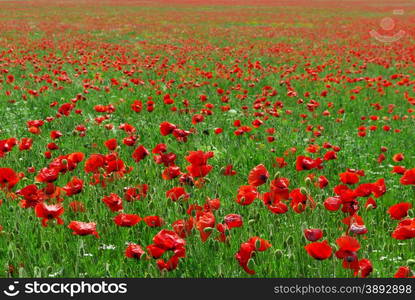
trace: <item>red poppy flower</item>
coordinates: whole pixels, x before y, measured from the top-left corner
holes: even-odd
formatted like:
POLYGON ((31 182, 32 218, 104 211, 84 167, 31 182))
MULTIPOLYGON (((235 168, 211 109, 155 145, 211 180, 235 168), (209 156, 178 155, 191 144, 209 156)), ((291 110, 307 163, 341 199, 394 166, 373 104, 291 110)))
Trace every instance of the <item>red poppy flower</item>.
POLYGON ((393 166, 393 171, 392 169, 391 173, 394 173, 402 175, 406 172, 407 169, 403 166, 393 166))
POLYGON ((232 176, 236 175, 236 172, 237 171, 233 170, 233 166, 231 165, 227 165, 225 168, 224 173, 223 171, 223 175, 228 176, 232 176))
POLYGON ((386 179, 382 178, 376 181, 377 182, 372 183, 372 190, 373 194, 377 199, 386 193, 386 189, 385 180, 386 179))
POLYGON ((6 186, 9 190, 11 189, 18 183, 20 179, 19 178, 13 169, 9 168, 0 168, 0 188, 4 189, 6 186))
POLYGON ((136 130, 136 128, 130 124, 126 123, 124 123, 119 126, 119 129, 123 130, 129 134, 131 134, 135 132, 136 130))
POLYGON ((385 153, 381 153, 378 157, 377 162, 378 160, 379 165, 380 164, 386 159, 386 156, 383 154, 385 153))
POLYGON ((221 205, 220 199, 218 198, 213 199, 207 198, 206 202, 205 203, 204 207, 206 211, 214 211, 219 209, 221 205))
POLYGON ((235 258, 236 258, 239 264, 247 273, 252 275, 255 274, 255 271, 249 268, 248 264, 251 259, 254 255, 256 251, 264 251, 268 249, 271 245, 268 241, 258 237, 252 237, 246 242, 241 244, 240 247, 239 251, 235 254, 235 258))
POLYGON ((56 168, 42 168, 36 177, 36 180, 39 182, 52 182, 56 181, 59 175, 59 170, 56 168))
POLYGON ((354 238, 350 236, 342 236, 336 240, 336 242, 340 248, 341 251, 345 251, 354 252, 358 251, 360 248, 360 244, 357 239, 354 238))
POLYGON ((248 243, 250 243, 255 246, 255 250, 261 252, 266 250, 272 246, 269 241, 266 240, 256 236, 252 237, 248 240, 248 243))
POLYGON ((137 200, 139 200, 142 198, 146 197, 148 189, 148 185, 146 184, 141 184, 143 185, 139 185, 136 187, 125 188, 124 196, 125 200, 129 202, 137 200))
POLYGON ((123 209, 122 200, 117 194, 112 193, 108 196, 105 196, 102 200, 107 206, 111 211, 115 212, 119 211, 123 209))
POLYGON ((240 227, 243 225, 243 217, 237 214, 229 214, 224 217, 224 222, 228 229, 230 229, 240 227))
POLYGON ((297 187, 297 189, 292 190, 289 195, 291 199, 290 205, 296 213, 301 213, 305 210, 307 205, 307 201, 310 201, 313 206, 314 202, 311 197, 303 193, 301 189, 297 187))
POLYGON ((56 143, 48 143, 47 146, 48 149, 51 150, 55 150, 59 149, 59 148, 56 143))
POLYGON ((346 224, 348 227, 348 233, 357 234, 366 234, 368 231, 362 218, 356 214, 354 214, 352 215, 347 217, 342 220, 342 223, 346 224))
POLYGON ((192 118, 192 124, 195 124, 193 125, 200 123, 204 121, 204 116, 200 114, 195 114, 192 118))
POLYGON ((175 128, 177 129, 174 129, 172 134, 173 134, 177 141, 182 142, 186 142, 187 140, 187 136, 192 132, 180 129, 179 129, 175 128))
POLYGON ((67 160, 73 164, 75 164, 75 165, 83 161, 85 155, 81 152, 73 152, 67 156, 67 160))
POLYGON ((413 277, 411 273, 411 271, 409 267, 405 266, 400 266, 395 274, 394 273, 394 278, 409 278, 413 277))
POLYGON ((161 259, 157 260, 157 266, 161 271, 164 270, 170 271, 176 269, 178 265, 179 261, 179 257, 175 256, 173 256, 167 261, 166 261, 163 259, 161 259))
POLYGON ((276 157, 276 160, 275 158, 278 167, 281 168, 282 168, 288 165, 288 164, 283 157, 276 157))
POLYGON ((164 224, 164 220, 161 217, 157 216, 147 216, 143 218, 143 221, 148 225, 146 226, 153 227, 159 227, 163 225, 164 224))
POLYGON ((306 229, 304 230, 304 234, 306 238, 306 239, 312 242, 314 242, 322 238, 323 237, 323 233, 321 229, 306 229))
POLYGON ((369 198, 368 198, 365 204, 365 208, 368 209, 373 208, 373 209, 377 208, 377 204, 375 200, 371 197, 369 198))
POLYGON ((154 160, 156 163, 157 164, 164 164, 166 167, 174 165, 177 157, 175 153, 169 152, 171 153, 160 153, 160 155, 158 155, 154 156, 154 160))
POLYGON ((252 169, 249 174, 248 179, 248 184, 254 186, 261 186, 259 185, 265 184, 269 177, 270 176, 265 166, 261 164, 252 169))
POLYGON ((215 226, 215 217, 212 212, 208 211, 204 212, 197 212, 196 217, 196 227, 200 234, 200 235, 202 242, 204 242, 208 239, 212 232, 215 226))
POLYGON ((320 158, 318 158, 315 160, 309 157, 303 156, 298 156, 296 160, 296 169, 297 171, 308 170, 316 168, 322 168, 321 163, 322 165, 323 160, 320 158))
POLYGON ((248 205, 252 203, 257 197, 258 199, 258 193, 256 187, 249 185, 245 185, 247 186, 240 186, 239 190, 238 191, 236 202, 241 205, 248 205))
POLYGON ((398 162, 404 160, 404 155, 402 153, 398 153, 394 155, 393 154, 393 158, 392 156, 393 161, 398 162))
POLYGON ((184 185, 194 186, 195 184, 195 182, 194 177, 187 173, 185 173, 181 175, 179 179, 179 182, 184 185))
POLYGON ((358 269, 355 270, 354 274, 355 276, 360 275, 360 277, 365 278, 369 276, 373 270, 373 267, 371 261, 367 259, 360 259, 358 263, 358 269))
POLYGON ((411 203, 403 202, 402 202, 389 207, 388 211, 387 211, 391 218, 395 220, 400 220, 408 215, 408 210, 413 207, 411 203))
POLYGON ((353 190, 344 185, 339 185, 334 188, 334 192, 339 196, 343 204, 349 204, 355 202, 357 197, 356 192, 353 190))
POLYGON ((191 232, 194 226, 194 221, 193 217, 191 217, 187 220, 179 220, 175 221, 172 225, 174 231, 182 238, 186 238, 191 232))
POLYGON ((273 213, 276 214, 283 214, 287 212, 288 211, 288 207, 285 203, 281 202, 273 202, 275 203, 268 204, 266 205, 268 209, 269 210, 273 213))
POLYGON ((354 191, 354 192, 357 197, 367 197, 371 195, 373 191, 374 187, 375 186, 371 183, 362 183, 364 184, 360 184, 354 191))
POLYGON ((271 200, 275 202, 279 202, 281 200, 285 200, 289 198, 289 192, 290 194, 289 188, 290 182, 287 178, 281 177, 280 177, 271 181, 270 186, 270 194, 271 200))
POLYGON ((153 148, 152 151, 153 154, 161 154, 167 151, 167 147, 166 144, 160 143, 162 144, 157 144, 156 147, 153 148))
POLYGON ((116 225, 123 227, 131 227, 135 225, 141 221, 141 219, 138 215, 134 214, 130 214, 120 213, 113 219, 116 225))
POLYGON ((403 240, 415 238, 415 218, 411 219, 406 219, 401 221, 393 232, 392 237, 398 240, 403 240))
POLYGON ((192 177, 204 177, 212 170, 213 166, 209 165, 190 165, 186 167, 187 171, 189 172, 192 177))
POLYGON ((86 160, 85 165, 85 172, 90 173, 94 173, 99 172, 99 168, 104 167, 105 163, 105 158, 103 155, 99 154, 93 154, 86 160))
POLYGON ((19 150, 21 151, 26 150, 30 150, 33 144, 33 139, 29 138, 22 138, 19 144, 19 150))
POLYGON ((157 235, 153 237, 153 244, 149 245, 147 248, 149 252, 154 258, 158 258, 162 256, 166 251, 172 251, 173 255, 170 259, 166 261, 162 259, 157 260, 157 265, 160 270, 166 270, 170 271, 178 267, 179 258, 185 257, 185 244, 186 244, 185 240, 181 238, 173 231, 164 229, 165 230, 160 231, 157 235))
POLYGON ((172 200, 172 201, 176 201, 180 200, 185 201, 189 199, 190 195, 190 194, 187 193, 183 187, 175 187, 166 192, 166 197, 172 200))
POLYGON ((137 137, 135 136, 128 136, 123 139, 123 144, 130 147, 134 146, 137 140, 137 137))
POLYGON ((83 180, 80 179, 76 177, 73 177, 71 181, 69 181, 63 189, 66 192, 67 196, 71 196, 77 194, 78 194, 82 191, 83 187, 83 180))
POLYGON ((319 177, 317 182, 316 184, 319 188, 323 189, 324 188, 328 185, 329 182, 328 179, 324 176, 323 175, 319 177))
POLYGON ((339 175, 341 180, 344 184, 351 184, 349 185, 355 184, 359 182, 359 178, 358 174, 357 174, 353 172, 344 172, 339 175))
POLYGON ((46 198, 46 196, 42 190, 38 189, 38 188, 35 184, 31 184, 17 191, 16 194, 21 196, 25 199, 20 202, 21 207, 25 208, 34 207, 40 202, 44 201, 46 198))
POLYGON ((334 151, 330 151, 326 152, 323 158, 324 160, 329 161, 327 160, 332 160, 337 159, 337 153, 334 151))
POLYGON ((212 152, 205 152, 198 150, 200 151, 190 151, 188 156, 185 157, 187 161, 191 164, 195 166, 199 166, 206 165, 208 161, 208 159, 212 158, 214 155, 214 153, 212 152))
POLYGON ((122 177, 122 174, 126 173, 127 171, 125 167, 124 162, 120 159, 118 159, 114 157, 115 158, 109 158, 112 160, 107 159, 107 161, 105 167, 105 174, 107 174, 107 175, 112 173, 115 172, 118 174, 122 177))
POLYGON ((360 249, 360 245, 357 239, 354 238, 349 236, 343 236, 335 240, 339 247, 339 250, 335 252, 336 257, 340 259, 343 259, 343 267, 347 269, 351 269, 355 270, 355 271, 359 269, 359 264, 356 252, 360 249))
POLYGON ((250 243, 246 242, 241 244, 239 251, 235 254, 235 258, 236 258, 239 264, 247 273, 252 275, 255 274, 255 270, 249 269, 248 265, 249 261, 254 253, 255 251, 255 246, 250 243))
POLYGON ((50 132, 50 136, 52 140, 53 139, 54 140, 59 138, 63 136, 63 135, 60 131, 54 130, 50 132))
POLYGON ((177 235, 174 231, 164 229, 161 231, 153 237, 153 243, 161 248, 166 249, 164 250, 169 250, 184 246, 186 244, 185 240, 184 240, 177 235))
POLYGON ((215 238, 219 241, 224 243, 228 241, 229 235, 229 230, 230 230, 227 226, 227 225, 221 223, 217 223, 219 224, 216 224, 216 229, 219 233, 219 235, 215 238))
POLYGON ((140 146, 136 148, 132 155, 132 159, 133 158, 135 162, 139 162, 151 153, 142 145, 140 145, 140 146))
POLYGON ((130 243, 126 249, 125 251, 125 255, 127 258, 131 258, 140 259, 145 255, 145 251, 142 249, 140 245, 134 243, 130 243))
POLYGON ((151 244, 146 247, 146 248, 150 256, 156 259, 161 257, 166 251, 165 249, 161 248, 156 245, 152 244, 151 244))
POLYGON ((169 135, 170 134, 177 128, 176 125, 173 124, 168 122, 162 122, 160 125, 160 131, 163 136, 169 135))
POLYGON ((332 249, 330 245, 328 243, 326 239, 325 241, 321 242, 314 242, 309 244, 305 246, 305 249, 310 256, 318 260, 324 260, 329 258, 332 254, 332 249))
POLYGON ((86 211, 85 207, 83 203, 78 201, 73 201, 69 203, 69 205, 70 209, 74 212, 84 212, 86 211))
POLYGON ((62 205, 61 204, 49 205, 44 204, 46 203, 41 202, 35 206, 35 212, 37 217, 42 218, 42 226, 46 227, 49 220, 56 219, 58 224, 62 225, 64 223, 60 216, 64 213, 64 209, 62 205))
POLYGON ((403 185, 415 185, 415 168, 411 169, 410 169, 406 171, 405 171, 404 175, 401 177, 400 182, 403 185))
POLYGON ((180 167, 173 165, 171 165, 164 170, 162 174, 162 178, 165 180, 170 180, 175 178, 181 175, 180 167))
POLYGON ((77 221, 71 221, 69 225, 67 227, 74 231, 73 232, 74 235, 93 235, 98 238, 99 238, 98 232, 96 230, 96 223, 92 222, 89 223, 77 221))
POLYGON ((138 100, 133 100, 135 101, 131 104, 131 108, 133 111, 138 113, 141 112, 143 104, 142 101, 138 100))
POLYGON ((106 141, 105 140, 104 144, 107 148, 108 150, 112 151, 116 149, 117 145, 117 140, 115 139, 110 139, 106 141))

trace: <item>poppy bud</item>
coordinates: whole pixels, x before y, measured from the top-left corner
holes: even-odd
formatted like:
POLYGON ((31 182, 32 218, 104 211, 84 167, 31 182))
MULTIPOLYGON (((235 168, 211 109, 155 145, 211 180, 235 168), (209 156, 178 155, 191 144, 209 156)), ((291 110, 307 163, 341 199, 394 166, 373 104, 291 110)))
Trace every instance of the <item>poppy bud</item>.
POLYGON ((274 254, 276 258, 281 258, 283 255, 283 251, 280 249, 276 249, 278 250, 275 250, 274 254))
POLYGON ((205 227, 203 230, 204 232, 209 233, 213 231, 215 229, 211 227, 205 227))
POLYGON ((10 259, 14 259, 15 255, 13 249, 14 248, 9 248, 8 251, 8 256, 10 259))
MULTIPOLYGON (((247 267, 248 265, 248 269, 253 270, 255 267, 255 260, 254 262, 253 258, 251 258, 248 260, 247 267)), ((255 253, 251 254, 254 255, 254 254, 255 253)))
POLYGON ((292 236, 290 236, 286 239, 285 243, 288 245, 293 245, 294 240, 292 236))
POLYGON ((255 242, 255 248, 256 250, 260 249, 261 245, 261 243, 260 239, 257 239, 255 242))
POLYGON ((300 190, 301 193, 304 194, 308 195, 309 194, 308 190, 304 187, 301 187, 300 190))
POLYGON ((42 245, 45 251, 48 251, 50 248, 50 243, 47 241, 45 241, 42 245))
POLYGON ((18 273, 19 271, 19 277, 27 277, 28 275, 25 269, 23 268, 25 267, 20 267, 18 273))
POLYGON ((410 265, 410 267, 415 266, 415 259, 408 259, 406 263, 409 267, 410 265))
POLYGON ((371 204, 369 204, 364 208, 368 211, 375 209, 373 208, 375 207, 371 204))
POLYGON ((312 183, 312 179, 308 176, 307 176, 304 181, 306 182, 304 183, 308 186, 310 186, 312 183))
POLYGON ((280 172, 279 171, 275 173, 274 178, 275 179, 279 178, 280 176, 280 172))

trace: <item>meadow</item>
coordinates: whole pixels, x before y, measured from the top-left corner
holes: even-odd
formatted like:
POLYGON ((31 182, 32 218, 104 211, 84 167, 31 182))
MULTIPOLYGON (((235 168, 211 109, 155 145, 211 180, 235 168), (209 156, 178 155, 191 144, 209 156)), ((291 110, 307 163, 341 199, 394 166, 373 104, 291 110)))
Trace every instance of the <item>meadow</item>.
POLYGON ((415 155, 414 2, 374 1, 279 0, 250 0, 60 1, 43 0, 39 1, 0 1, 0 277, 194 277, 198 278, 253 277, 411 277, 415 268, 415 155), (392 41, 381 38, 398 37, 392 41))

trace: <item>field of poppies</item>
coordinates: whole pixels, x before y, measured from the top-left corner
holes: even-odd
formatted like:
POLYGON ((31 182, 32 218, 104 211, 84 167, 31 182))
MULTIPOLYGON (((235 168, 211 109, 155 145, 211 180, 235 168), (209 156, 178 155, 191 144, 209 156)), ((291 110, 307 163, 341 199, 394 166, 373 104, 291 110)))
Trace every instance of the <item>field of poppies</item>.
POLYGON ((36 1, 0 1, 0 277, 404 277, 415 276, 415 85, 414 2, 378 1, 241 0, 65 1, 40 0, 36 1))

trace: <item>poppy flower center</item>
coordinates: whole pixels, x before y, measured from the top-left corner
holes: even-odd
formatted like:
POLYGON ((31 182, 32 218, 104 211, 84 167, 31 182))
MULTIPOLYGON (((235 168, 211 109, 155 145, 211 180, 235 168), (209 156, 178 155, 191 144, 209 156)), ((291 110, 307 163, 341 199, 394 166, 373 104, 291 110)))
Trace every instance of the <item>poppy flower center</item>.
POLYGON ((267 175, 261 174, 259 177, 261 181, 266 182, 268 178, 268 176, 267 175))

